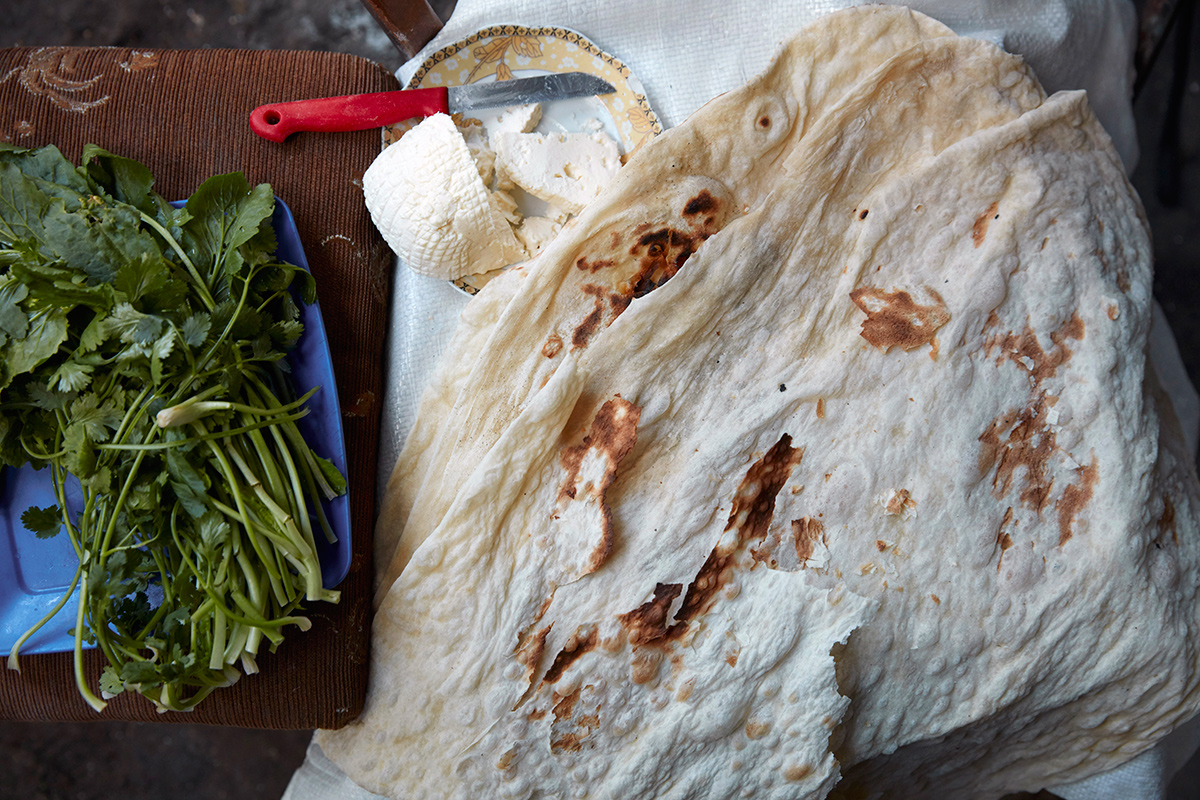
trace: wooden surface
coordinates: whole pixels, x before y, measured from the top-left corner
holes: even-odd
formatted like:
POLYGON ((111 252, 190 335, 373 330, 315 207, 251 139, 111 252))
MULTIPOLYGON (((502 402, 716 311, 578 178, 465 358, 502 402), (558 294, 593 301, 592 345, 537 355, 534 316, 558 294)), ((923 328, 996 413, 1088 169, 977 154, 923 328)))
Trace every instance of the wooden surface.
MULTIPOLYGON (((0 49, 0 139, 22 146, 54 144, 76 163, 84 144, 93 143, 146 164, 157 178, 156 190, 166 198, 186 198, 207 176, 241 170, 251 183, 267 182, 291 208, 314 276, 330 345, 345 429, 354 557, 338 605, 314 604, 307 609, 314 628, 305 633, 293 630, 276 653, 259 657, 260 672, 210 696, 194 712, 158 714, 149 702, 132 692, 118 697, 98 716, 76 693, 69 653, 21 657, 22 673, 0 670, 0 720, 69 720, 112 719, 199 723, 282 729, 337 728, 360 712, 366 688, 369 641, 371 527, 374 515, 376 459, 391 255, 372 225, 361 198, 361 175, 380 149, 379 131, 295 135, 281 145, 264 141, 249 131, 246 121, 252 108, 268 102, 397 88, 394 77, 372 60, 329 52, 204 50, 188 51, 47 47, 0 49)), ((98 677, 101 658, 92 651, 87 660, 89 676, 98 677)))

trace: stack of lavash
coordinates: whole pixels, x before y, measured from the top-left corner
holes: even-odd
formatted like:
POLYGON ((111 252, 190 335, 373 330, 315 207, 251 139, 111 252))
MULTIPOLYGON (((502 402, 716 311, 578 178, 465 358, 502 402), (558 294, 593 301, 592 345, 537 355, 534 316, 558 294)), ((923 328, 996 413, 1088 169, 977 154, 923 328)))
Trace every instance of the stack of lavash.
POLYGON ((1146 361, 1151 282, 1149 233, 1138 202, 1083 93, 1046 95, 1020 59, 902 8, 871 6, 831 14, 798 33, 759 79, 718 98, 641 150, 606 191, 533 261, 492 282, 469 305, 391 480, 377 532, 380 587, 367 711, 354 725, 317 736, 323 750, 362 787, 394 797, 818 798, 827 797, 990 797, 1076 780, 1132 758, 1197 711, 1197 479, 1172 410, 1146 361))

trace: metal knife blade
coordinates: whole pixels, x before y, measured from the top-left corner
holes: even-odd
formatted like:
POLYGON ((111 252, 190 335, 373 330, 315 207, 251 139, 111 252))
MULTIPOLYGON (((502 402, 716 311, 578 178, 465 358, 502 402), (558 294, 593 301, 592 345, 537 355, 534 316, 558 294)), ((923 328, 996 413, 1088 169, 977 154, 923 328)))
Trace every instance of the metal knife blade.
POLYGON ((480 83, 448 87, 448 106, 452 113, 478 109, 524 104, 607 94, 616 91, 612 85, 600 78, 590 74, 574 72, 508 80, 491 83, 480 83))

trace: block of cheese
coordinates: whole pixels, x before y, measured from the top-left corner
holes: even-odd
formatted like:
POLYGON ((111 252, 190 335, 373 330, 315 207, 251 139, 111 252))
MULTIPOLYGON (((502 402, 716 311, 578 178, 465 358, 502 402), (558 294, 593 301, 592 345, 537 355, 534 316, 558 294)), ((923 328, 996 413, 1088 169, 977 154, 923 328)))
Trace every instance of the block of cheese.
POLYGON ((526 133, 499 131, 490 139, 495 155, 498 183, 512 182, 530 194, 572 214, 577 214, 614 178, 621 165, 619 150, 615 141, 604 133, 526 133))

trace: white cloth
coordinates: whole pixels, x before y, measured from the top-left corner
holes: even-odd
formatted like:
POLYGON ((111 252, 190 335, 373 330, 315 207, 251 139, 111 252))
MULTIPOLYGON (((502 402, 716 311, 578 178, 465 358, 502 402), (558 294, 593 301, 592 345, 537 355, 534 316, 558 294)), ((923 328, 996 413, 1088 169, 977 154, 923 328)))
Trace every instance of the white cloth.
MULTIPOLYGON (((396 73, 404 85, 431 53, 491 25, 559 26, 575 30, 628 65, 644 86, 650 103, 666 128, 678 124, 715 95, 738 87, 763 70, 783 40, 816 17, 857 3, 852 0, 507 0, 458 0, 452 17, 434 40, 396 73)), ((1025 58, 1048 91, 1083 88, 1129 171, 1136 163, 1138 151, 1131 101, 1137 17, 1131 0, 910 0, 905 4, 944 22, 958 33, 992 41, 1025 58)), ((381 490, 413 423, 420 395, 449 339, 467 297, 445 282, 422 277, 400 267, 395 275, 388 346, 388 388, 383 412, 379 464, 381 490)), ((1161 800, 1170 777, 1200 745, 1200 721, 1185 726, 1158 746, 1121 767, 1091 779, 1051 790, 1068 800, 1161 800)), ((1175 403, 1194 453, 1200 427, 1200 404, 1160 310, 1156 306, 1151 351, 1155 367, 1175 403)), ((352 784, 314 744, 287 789, 283 800, 374 800, 379 797, 352 784)))

